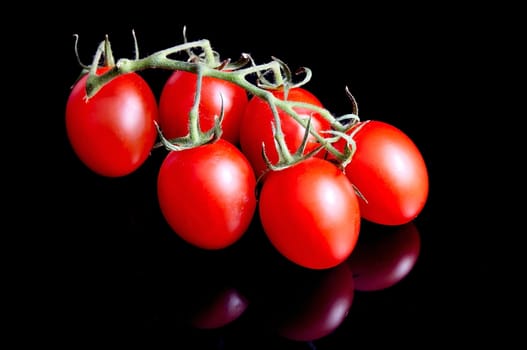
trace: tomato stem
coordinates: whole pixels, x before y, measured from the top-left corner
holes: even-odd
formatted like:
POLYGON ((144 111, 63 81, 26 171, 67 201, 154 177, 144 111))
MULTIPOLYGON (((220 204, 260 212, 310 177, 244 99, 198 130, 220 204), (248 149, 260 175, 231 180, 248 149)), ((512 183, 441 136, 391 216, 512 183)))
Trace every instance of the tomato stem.
MULTIPOLYGON (((311 77, 311 71, 304 66, 298 71, 306 75, 300 83, 293 84, 291 72, 285 63, 274 57, 272 61, 264 64, 255 64, 249 54, 243 54, 239 62, 229 66, 230 61, 220 62, 208 39, 186 42, 175 46, 155 52, 143 58, 139 58, 137 46, 135 59, 121 58, 115 63, 107 36, 98 48, 89 71, 86 87, 86 99, 91 98, 107 83, 119 75, 149 69, 159 69, 189 71, 198 75, 195 100, 189 115, 189 134, 185 137, 169 141, 181 144, 175 148, 185 148, 213 141, 221 134, 220 124, 215 124, 214 128, 204 133, 199 128, 199 104, 202 78, 206 76, 228 81, 241 87, 254 96, 261 98, 269 104, 274 116, 273 128, 276 148, 279 154, 279 163, 270 166, 277 169, 289 166, 311 156, 314 152, 305 155, 302 151, 291 154, 286 144, 279 117, 278 110, 282 110, 306 129, 306 138, 309 133, 319 142, 320 146, 317 150, 324 148, 343 164, 349 162, 354 151, 353 142, 343 151, 337 150, 333 145, 336 140, 344 135, 349 128, 359 121, 356 101, 346 87, 346 91, 352 102, 352 113, 338 118, 324 108, 307 103, 292 101, 275 97, 270 90, 282 87, 287 91, 289 88, 307 83, 311 77), (326 135, 322 135, 309 126, 310 120, 303 119, 295 110, 298 106, 319 114, 329 122, 333 131, 326 135), (103 53, 107 63, 112 68, 97 76, 96 70, 103 53), (178 60, 171 56, 182 52, 186 52, 191 58, 187 61, 178 60), (250 75, 258 75, 257 84, 249 80, 250 75), (200 55, 193 54, 192 49, 201 50, 200 55), (264 77, 270 73, 272 74, 272 82, 264 77), (250 62, 251 66, 244 66, 250 62)), ((221 114, 216 122, 221 122, 221 114)))
POLYGON ((196 86, 196 90, 194 102, 192 107, 189 113, 189 135, 191 140, 196 141, 200 138, 201 134, 199 124, 199 106, 201 94, 201 90, 203 74, 200 66, 198 66, 197 73, 196 86))

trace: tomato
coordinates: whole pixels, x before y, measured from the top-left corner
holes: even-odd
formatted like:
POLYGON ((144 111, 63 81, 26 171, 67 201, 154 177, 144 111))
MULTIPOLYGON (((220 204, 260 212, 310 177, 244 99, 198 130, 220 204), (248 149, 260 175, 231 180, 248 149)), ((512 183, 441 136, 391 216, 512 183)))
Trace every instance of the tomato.
POLYGON ((157 183, 158 200, 162 214, 171 228, 184 240, 196 246, 207 249, 217 249, 227 247, 239 239, 247 229, 256 210, 255 177, 249 162, 237 147, 225 140, 219 139, 218 141, 193 148, 169 152, 160 166, 157 183))
MULTIPOLYGON (((71 145, 75 153, 86 166, 94 172, 104 176, 113 177, 128 175, 140 167, 148 157, 157 137, 157 132, 154 122, 158 117, 157 101, 150 87, 142 77, 135 73, 128 73, 119 76, 110 81, 90 99, 86 101, 86 82, 88 75, 81 77, 73 87, 68 98, 66 108, 66 131, 71 145)), ((106 71, 109 67, 99 68, 98 73, 106 71)))
POLYGON ((349 180, 333 163, 320 158, 312 157, 290 167, 268 173, 263 181, 259 199, 259 213, 264 232, 278 251, 287 258, 301 266, 314 269, 323 269, 333 267, 344 261, 351 253, 357 241, 360 225, 359 201, 349 180))
MULTIPOLYGON (((367 201, 360 199, 360 211, 363 218, 374 223, 389 225, 399 225, 407 223, 416 218, 426 204, 429 190, 429 178, 426 164, 420 151, 412 140, 404 132, 392 125, 381 121, 372 120, 358 122, 349 133, 355 133, 353 137, 357 146, 351 161, 345 168, 345 174, 367 201)), ((344 140, 340 139, 338 148, 342 149, 344 140)))
MULTIPOLYGON (((249 102, 241 121, 240 132, 240 147, 251 163, 255 171, 256 176, 259 176, 268 168, 262 156, 262 144, 265 144, 265 151, 268 158, 274 165, 278 160, 278 154, 275 147, 274 136, 272 128, 272 123, 274 123, 274 117, 268 102, 258 97, 252 97, 249 102)), ((282 129, 288 149, 293 153, 297 151, 305 135, 305 128, 281 109, 278 109, 282 129)), ((296 107, 293 109, 299 114, 301 118, 309 118, 311 115, 311 128, 319 133, 323 130, 330 130, 330 123, 318 113, 314 113, 312 109, 296 107)), ((307 90, 301 87, 296 87, 289 90, 287 100, 307 103, 323 108, 322 103, 316 96, 307 90)), ((319 145, 316 139, 310 134, 305 150, 305 154, 311 151, 319 145)), ((284 89, 272 90, 273 95, 280 99, 284 100, 284 89)), ((323 157, 324 151, 316 154, 323 157)))
MULTIPOLYGON (((215 117, 220 115, 223 106, 222 137, 237 146, 239 142, 240 121, 244 110, 248 102, 247 92, 239 86, 228 81, 211 77, 203 77, 202 80, 199 110, 200 129, 205 132, 212 128, 214 124, 215 117)), ((189 113, 194 104, 197 80, 197 74, 185 71, 174 71, 164 85, 161 91, 159 102, 159 123, 164 136, 169 139, 186 136, 189 131, 189 113)))
POLYGON ((356 290, 365 291, 373 291, 386 289, 398 283, 409 274, 414 267, 420 254, 421 242, 419 231, 414 223, 411 222, 406 224, 398 226, 390 226, 378 227, 374 234, 363 235, 365 241, 359 241, 356 248, 351 255, 348 262, 353 272, 356 290))

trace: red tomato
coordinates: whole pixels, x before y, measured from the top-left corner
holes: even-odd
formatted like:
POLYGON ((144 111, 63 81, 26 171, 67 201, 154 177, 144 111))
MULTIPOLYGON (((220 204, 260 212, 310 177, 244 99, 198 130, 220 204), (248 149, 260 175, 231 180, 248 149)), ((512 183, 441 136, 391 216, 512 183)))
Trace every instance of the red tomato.
POLYGON ((314 269, 323 269, 333 267, 344 261, 351 253, 357 241, 360 225, 359 201, 351 184, 345 175, 333 164, 321 158, 312 157, 288 168, 268 173, 264 180, 259 199, 259 214, 264 231, 277 250, 287 258, 301 266, 314 269))
POLYGON ((356 290, 365 291, 373 291, 386 289, 396 284, 409 274, 414 267, 420 254, 421 242, 419 233, 414 223, 411 222, 400 226, 387 226, 378 228, 380 232, 373 232, 365 237, 366 239, 358 243, 356 248, 351 255, 348 262, 353 272, 356 290))
MULTIPOLYGON (((67 135, 74 151, 83 163, 94 172, 105 176, 116 177, 130 174, 142 165, 148 157, 157 137, 157 132, 154 122, 158 117, 157 101, 149 85, 137 73, 126 73, 115 78, 105 85, 90 99, 86 101, 86 82, 88 75, 84 75, 73 87, 68 98, 66 108, 66 125, 67 135)), ((98 73, 105 71, 108 67, 98 69, 98 73)))
MULTIPOLYGON (((213 127, 215 117, 219 116, 223 105, 222 137, 235 145, 239 144, 240 121, 244 110, 248 102, 248 95, 244 89, 228 81, 209 77, 203 77, 202 81, 199 110, 200 126, 201 130, 205 132, 213 127)), ((189 131, 189 113, 194 104, 197 80, 197 75, 193 73, 184 71, 174 71, 164 85, 160 95, 159 104, 159 123, 164 136, 169 139, 186 136, 189 131)))
MULTIPOLYGON (((251 163, 255 171, 256 176, 260 175, 268 168, 262 156, 262 144, 265 144, 265 152, 269 159, 274 165, 278 160, 278 154, 275 147, 272 125, 274 118, 272 111, 268 103, 264 100, 254 96, 249 102, 241 121, 240 132, 240 147, 251 163)), ((292 153, 297 151, 303 139, 305 132, 305 128, 285 112, 279 109, 279 114, 282 128, 287 146, 292 153)), ((303 118, 312 118, 311 125, 312 129, 318 132, 331 129, 330 123, 319 114, 310 109, 306 108, 295 107, 294 110, 303 118)), ((323 107, 319 99, 306 89, 300 87, 296 87, 289 90, 287 99, 291 101, 308 103, 319 107, 323 107)), ((305 154, 311 151, 319 145, 316 139, 310 134, 305 150, 305 154)), ((284 99, 284 90, 272 90, 274 96, 280 99, 284 99)), ((324 152, 319 152, 317 155, 323 156, 324 152)))
MULTIPOLYGON (((353 138, 356 143, 356 151, 351 161, 345 169, 346 175, 367 201, 360 199, 360 211, 363 218, 375 223, 387 225, 399 225, 404 224, 416 218, 423 208, 427 200, 429 188, 429 179, 426 164, 420 151, 412 140, 403 132, 394 126, 384 122, 373 120, 359 122, 350 132, 352 133, 358 130, 353 138)), ((338 147, 342 149, 344 141, 340 140, 338 147)))
POLYGON ((255 186, 256 180, 249 162, 240 150, 226 140, 220 139, 216 142, 185 150, 169 152, 160 167, 157 186, 160 209, 169 226, 184 240, 196 246, 207 249, 217 249, 227 247, 239 239, 247 229, 253 217, 256 206, 255 186))

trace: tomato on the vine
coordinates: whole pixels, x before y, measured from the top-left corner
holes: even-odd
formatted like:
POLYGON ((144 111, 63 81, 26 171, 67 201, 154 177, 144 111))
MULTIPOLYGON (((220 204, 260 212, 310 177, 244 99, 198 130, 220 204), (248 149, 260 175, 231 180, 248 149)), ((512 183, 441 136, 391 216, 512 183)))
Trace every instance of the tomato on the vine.
MULTIPOLYGON (((91 98, 86 99, 86 88, 87 74, 81 77, 73 87, 68 98, 66 108, 66 129, 68 138, 75 153, 86 166, 96 173, 110 177, 117 177, 127 175, 139 168, 148 157, 157 137, 157 132, 154 121, 158 118, 157 101, 150 87, 144 79, 136 73, 127 73, 116 77, 109 82, 91 98)), ((105 72, 110 67, 102 67, 97 70, 97 74, 105 72)))
POLYGON ((352 184, 340 169, 329 161, 316 157, 311 157, 292 166, 280 170, 267 173, 264 178, 259 198, 259 214, 264 231, 275 248, 285 257, 301 266, 314 269, 323 269, 333 267, 344 261, 351 253, 355 246, 359 235, 360 223, 359 201, 352 184))
MULTIPOLYGON (((276 150, 272 125, 274 122, 274 115, 267 101, 255 96, 250 99, 241 121, 240 132, 240 147, 251 163, 255 171, 256 176, 260 176, 267 168, 267 166, 262 155, 262 144, 264 144, 266 155, 273 164, 278 161, 278 154, 276 150)), ((300 146, 305 134, 305 128, 298 122, 281 109, 278 110, 282 129, 286 143, 290 152, 295 153, 300 146)), ((323 130, 328 130, 331 128, 329 122, 318 113, 315 113, 312 109, 301 107, 294 107, 294 110, 298 113, 301 118, 311 118, 311 128, 319 133, 323 130)), ((307 103, 319 107, 323 107, 322 103, 314 94, 302 87, 295 87, 288 90, 287 100, 290 101, 307 103)), ((318 141, 310 134, 304 152, 304 155, 319 146, 318 141)), ((272 90, 273 95, 277 98, 284 100, 285 98, 283 89, 272 90)), ((325 152, 319 152, 315 156, 323 156, 325 152)))
MULTIPOLYGON (((247 92, 241 87, 229 81, 207 76, 203 76, 202 81, 199 108, 199 124, 202 131, 207 131, 213 127, 215 119, 223 110, 222 131, 222 138, 237 146, 239 142, 240 121, 244 110, 248 102, 247 92)), ((197 74, 190 72, 177 70, 173 72, 163 86, 159 100, 159 123, 165 137, 169 139, 186 136, 189 131, 189 113, 193 107, 196 96, 197 80, 197 74)))
MULTIPOLYGON (((429 190, 429 180, 427 168, 423 156, 418 148, 408 135, 398 128, 388 123, 376 120, 359 121, 350 131, 356 144, 356 150, 351 161, 345 168, 345 174, 366 200, 360 199, 360 211, 363 218, 375 223, 387 225, 401 225, 407 223, 416 218, 425 206, 429 190)), ((343 138, 337 143, 337 148, 343 149, 345 142, 343 138)))
POLYGON ((218 249, 227 247, 237 241, 245 232, 248 228, 256 210, 256 199, 255 190, 256 180, 249 162, 239 149, 229 142, 221 138, 215 142, 179 151, 170 151, 163 161, 159 170, 157 185, 158 198, 161 211, 168 224, 176 234, 189 243, 201 248, 210 249, 218 249))

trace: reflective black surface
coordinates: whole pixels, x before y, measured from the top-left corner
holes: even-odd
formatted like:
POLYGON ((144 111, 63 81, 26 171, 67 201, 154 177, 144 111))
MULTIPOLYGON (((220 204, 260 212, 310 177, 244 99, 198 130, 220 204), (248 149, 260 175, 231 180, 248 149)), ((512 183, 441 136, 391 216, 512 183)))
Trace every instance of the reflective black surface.
POLYGON ((137 184, 103 180, 93 178, 93 188, 71 194, 85 198, 94 205, 69 215, 69 219, 83 224, 84 238, 74 237, 66 254, 73 266, 65 296, 72 304, 67 313, 68 318, 79 320, 82 326, 76 329, 82 335, 87 330, 135 329, 141 332, 156 332, 177 342, 187 341, 200 344, 210 349, 246 346, 267 345, 270 349, 280 345, 289 348, 331 348, 340 342, 385 342, 387 337, 395 337, 395 343, 413 341, 400 334, 423 326, 421 318, 437 311, 430 301, 440 291, 431 291, 436 281, 427 277, 427 259, 431 258, 422 236, 426 233, 416 221, 400 227, 384 227, 364 222, 361 231, 361 239, 349 259, 337 267, 322 271, 308 270, 292 264, 277 253, 267 240, 256 217, 251 227, 239 242, 229 248, 218 251, 204 251, 189 245, 177 238, 166 225, 159 213, 145 173, 145 178, 137 177, 137 184), (378 332, 387 334, 377 337, 378 332))
MULTIPOLYGON (((499 308, 492 281, 494 265, 490 254, 491 240, 488 231, 497 232, 486 211, 477 211, 482 205, 473 178, 479 160, 475 145, 461 137, 472 116, 451 81, 453 63, 448 53, 465 48, 458 42, 447 43, 454 36, 438 29, 441 21, 428 22, 426 18, 415 18, 411 21, 389 21, 381 32, 370 31, 383 20, 336 24, 324 27, 295 27, 289 36, 279 30, 247 25, 188 26, 189 39, 208 38, 223 57, 237 58, 241 52, 249 52, 261 63, 275 55, 295 68, 305 65, 314 71, 309 87, 337 114, 349 113, 351 106, 343 90, 347 85, 358 101, 360 118, 386 120, 406 131, 422 151, 430 172, 430 197, 421 215, 405 227, 385 228, 364 221, 358 246, 347 262, 327 271, 305 270, 286 261, 268 244, 257 218, 242 239, 233 246, 220 251, 205 251, 189 246, 172 233, 161 216, 156 199, 156 173, 165 151, 158 149, 136 173, 120 179, 103 178, 91 173, 76 159, 65 136, 63 118, 68 91, 80 71, 75 57, 73 33, 80 34, 79 49, 82 60, 87 64, 105 34, 109 34, 117 57, 133 57, 132 26, 137 34, 142 55, 182 43, 181 29, 186 19, 152 27, 143 20, 122 24, 104 22, 106 26, 72 21, 51 36, 57 46, 54 70, 60 73, 54 81, 53 101, 44 114, 53 121, 42 123, 49 132, 48 151, 26 153, 23 159, 40 159, 38 197, 22 203, 22 212, 39 209, 38 224, 30 218, 19 219, 19 225, 35 235, 26 236, 31 247, 30 276, 37 276, 25 298, 30 306, 22 318, 37 329, 49 328, 45 336, 58 344, 72 338, 77 343, 112 341, 125 345, 145 338, 152 344, 162 343, 176 349, 340 349, 391 346, 426 348, 432 345, 478 344, 493 336, 491 313, 499 308), (458 124, 445 135, 445 118, 459 115, 458 124), (478 223, 484 217, 489 217, 485 229, 478 223)), ((157 93, 167 75, 162 71, 143 72, 157 93)))

